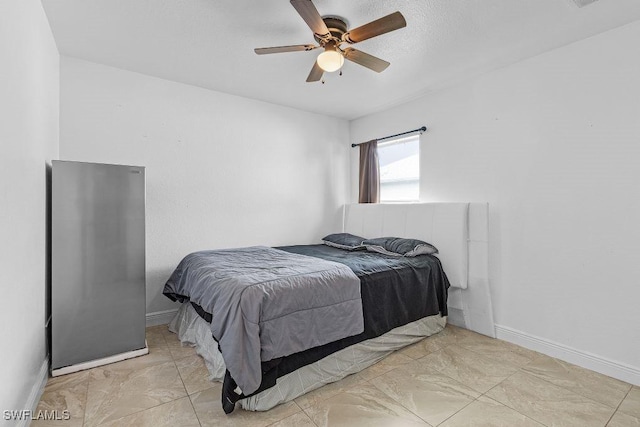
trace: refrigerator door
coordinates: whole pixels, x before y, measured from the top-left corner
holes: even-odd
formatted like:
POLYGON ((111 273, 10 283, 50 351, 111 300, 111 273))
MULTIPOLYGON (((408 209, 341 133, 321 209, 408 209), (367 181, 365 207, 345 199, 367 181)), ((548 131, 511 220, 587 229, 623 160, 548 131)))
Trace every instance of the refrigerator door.
POLYGON ((60 161, 53 161, 52 184, 52 332, 51 346, 52 370, 144 348, 145 342, 145 170, 141 167, 60 161))

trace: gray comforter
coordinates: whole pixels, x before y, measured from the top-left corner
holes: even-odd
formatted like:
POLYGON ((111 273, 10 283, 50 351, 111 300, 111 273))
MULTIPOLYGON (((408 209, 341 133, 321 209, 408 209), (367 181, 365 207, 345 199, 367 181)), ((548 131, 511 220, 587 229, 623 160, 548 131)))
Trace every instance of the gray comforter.
POLYGON ((346 265, 266 247, 250 247, 245 248, 197 252, 190 254, 182 260, 166 284, 163 293, 173 299, 182 301, 191 300, 212 315, 211 332, 219 344, 228 371, 246 396, 257 390, 262 380, 261 363, 364 332, 359 278, 346 265))

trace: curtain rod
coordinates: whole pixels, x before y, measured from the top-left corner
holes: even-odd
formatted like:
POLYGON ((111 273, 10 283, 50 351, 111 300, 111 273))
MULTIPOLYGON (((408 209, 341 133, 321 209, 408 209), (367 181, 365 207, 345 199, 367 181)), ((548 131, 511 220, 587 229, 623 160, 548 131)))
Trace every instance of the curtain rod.
MULTIPOLYGON (((380 141, 397 137, 417 132, 421 133, 426 131, 427 130, 426 126, 422 126, 421 128, 416 129, 397 134, 384 137, 375 139, 378 141, 380 141)), ((357 143, 359 144, 352 143, 350 146, 355 147, 359 145, 363 143, 357 143)))

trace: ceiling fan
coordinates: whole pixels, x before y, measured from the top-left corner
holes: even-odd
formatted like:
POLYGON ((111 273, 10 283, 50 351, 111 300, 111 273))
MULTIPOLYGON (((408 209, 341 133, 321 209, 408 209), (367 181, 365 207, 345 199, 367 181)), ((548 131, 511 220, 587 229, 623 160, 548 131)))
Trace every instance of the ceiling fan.
POLYGON ((396 30, 406 26, 406 20, 400 12, 396 12, 351 30, 347 29, 347 24, 343 18, 332 16, 321 16, 311 0, 289 0, 292 5, 311 29, 318 45, 308 44, 261 48, 253 49, 257 55, 299 51, 308 51, 320 48, 324 49, 315 62, 306 82, 315 82, 321 80, 324 72, 333 72, 341 69, 345 58, 349 60, 379 73, 386 69, 391 63, 351 47, 344 49, 340 45, 346 43, 353 44, 396 30))

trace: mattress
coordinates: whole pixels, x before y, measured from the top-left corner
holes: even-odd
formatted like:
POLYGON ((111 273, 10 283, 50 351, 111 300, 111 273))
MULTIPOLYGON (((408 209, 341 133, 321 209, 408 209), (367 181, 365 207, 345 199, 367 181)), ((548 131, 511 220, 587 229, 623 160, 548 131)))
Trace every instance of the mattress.
MULTIPOLYGON (((333 353, 311 364, 304 366, 277 379, 274 386, 238 401, 243 409, 253 411, 266 411, 280 404, 294 399, 324 385, 340 380, 351 374, 357 373, 383 359, 394 351, 419 341, 441 331, 446 324, 446 318, 438 314, 420 319, 392 330, 378 337, 360 342, 333 353)), ((216 342, 211 336, 209 324, 199 315, 191 304, 185 303, 180 308, 177 314, 169 325, 169 330, 177 334, 181 342, 195 347, 197 353, 202 356, 210 375, 209 380, 222 382, 226 371, 225 364, 216 342)))
MULTIPOLYGON (((438 258, 429 254, 416 257, 398 257, 363 251, 348 251, 323 245, 305 245, 303 246, 289 246, 276 248, 284 251, 314 257, 348 266, 360 280, 360 289, 364 322, 364 331, 360 334, 345 338, 272 360, 262 362, 262 381, 259 388, 251 394, 242 394, 227 371, 223 380, 223 403, 229 402, 226 412, 233 410, 233 403, 269 389, 277 385, 279 379, 304 367, 320 361, 328 356, 361 342, 382 336, 396 328, 415 322, 426 317, 437 315, 444 318, 447 314, 447 294, 449 283, 438 258)), ((213 317, 194 301, 190 302, 200 317, 210 323, 213 317)))

